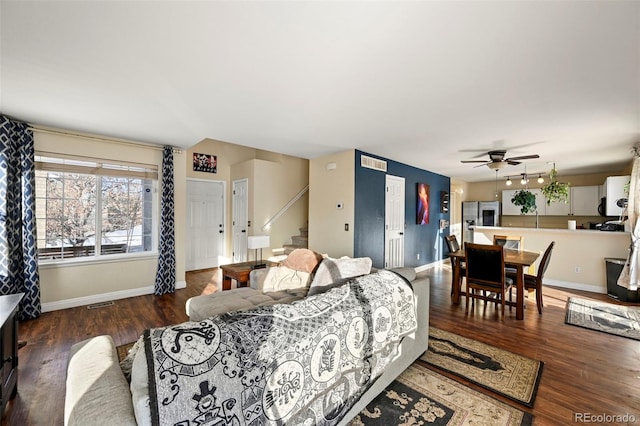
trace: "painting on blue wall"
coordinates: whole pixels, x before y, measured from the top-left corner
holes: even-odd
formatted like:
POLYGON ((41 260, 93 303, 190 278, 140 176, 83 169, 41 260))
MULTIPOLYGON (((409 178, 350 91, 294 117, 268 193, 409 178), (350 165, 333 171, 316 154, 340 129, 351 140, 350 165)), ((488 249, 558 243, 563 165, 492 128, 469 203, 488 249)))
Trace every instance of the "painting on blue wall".
POLYGON ((429 191, 430 189, 428 184, 422 183, 417 183, 417 211, 416 224, 429 224, 429 206, 430 196, 429 191))

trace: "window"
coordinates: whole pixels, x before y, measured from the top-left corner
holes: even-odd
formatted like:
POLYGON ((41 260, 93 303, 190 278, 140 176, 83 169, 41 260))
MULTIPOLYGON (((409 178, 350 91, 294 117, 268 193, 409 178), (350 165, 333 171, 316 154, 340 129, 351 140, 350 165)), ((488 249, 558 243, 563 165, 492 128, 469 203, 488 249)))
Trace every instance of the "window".
POLYGON ((92 258, 155 251, 157 234, 157 167, 149 165, 127 164, 72 157, 61 157, 36 154, 36 214, 39 260, 46 263, 73 258, 92 258))

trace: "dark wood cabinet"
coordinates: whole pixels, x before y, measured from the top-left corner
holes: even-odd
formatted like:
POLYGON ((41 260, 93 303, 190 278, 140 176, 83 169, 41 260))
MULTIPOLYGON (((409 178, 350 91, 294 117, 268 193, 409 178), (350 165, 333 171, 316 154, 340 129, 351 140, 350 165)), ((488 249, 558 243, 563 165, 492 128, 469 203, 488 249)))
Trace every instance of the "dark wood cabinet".
POLYGON ((24 294, 0 295, 0 352, 2 359, 0 391, 1 406, 3 414, 9 400, 16 396, 17 391, 18 361, 18 321, 17 312, 19 303, 24 294))

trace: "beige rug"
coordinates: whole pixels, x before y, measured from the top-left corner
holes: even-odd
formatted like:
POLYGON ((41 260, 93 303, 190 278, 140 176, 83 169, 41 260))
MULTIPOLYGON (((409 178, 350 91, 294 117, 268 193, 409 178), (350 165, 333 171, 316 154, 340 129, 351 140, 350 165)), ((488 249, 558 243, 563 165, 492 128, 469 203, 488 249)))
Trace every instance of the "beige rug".
POLYGON ((126 344, 122 345, 116 347, 116 350, 118 357, 119 362, 122 362, 127 356, 129 351, 133 346, 136 342, 131 342, 126 344))
POLYGON ((357 416, 348 425, 353 426, 365 426, 416 425, 456 425, 527 426, 532 424, 532 415, 474 390, 418 364, 414 363, 406 370, 379 395, 357 416))
POLYGON ((590 329, 636 340, 640 340, 640 307, 615 304, 592 300, 570 297, 567 303, 567 307, 565 321, 568 324, 590 329))
POLYGON ((430 326, 429 337, 429 347, 421 359, 443 370, 447 371, 494 392, 518 402, 528 407, 533 407, 544 363, 484 343, 435 328, 430 326))

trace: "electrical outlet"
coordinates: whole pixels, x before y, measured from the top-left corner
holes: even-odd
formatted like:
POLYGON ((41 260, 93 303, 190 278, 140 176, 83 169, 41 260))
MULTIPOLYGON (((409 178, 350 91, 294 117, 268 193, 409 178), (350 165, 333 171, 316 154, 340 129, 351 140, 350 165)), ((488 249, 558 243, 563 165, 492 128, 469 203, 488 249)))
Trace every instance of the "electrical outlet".
POLYGON ((575 273, 581 273, 581 267, 579 266, 575 266, 575 270, 574 268, 575 273))
POLYGON ((417 260, 420 260, 420 255, 418 252, 417 256, 417 260))

